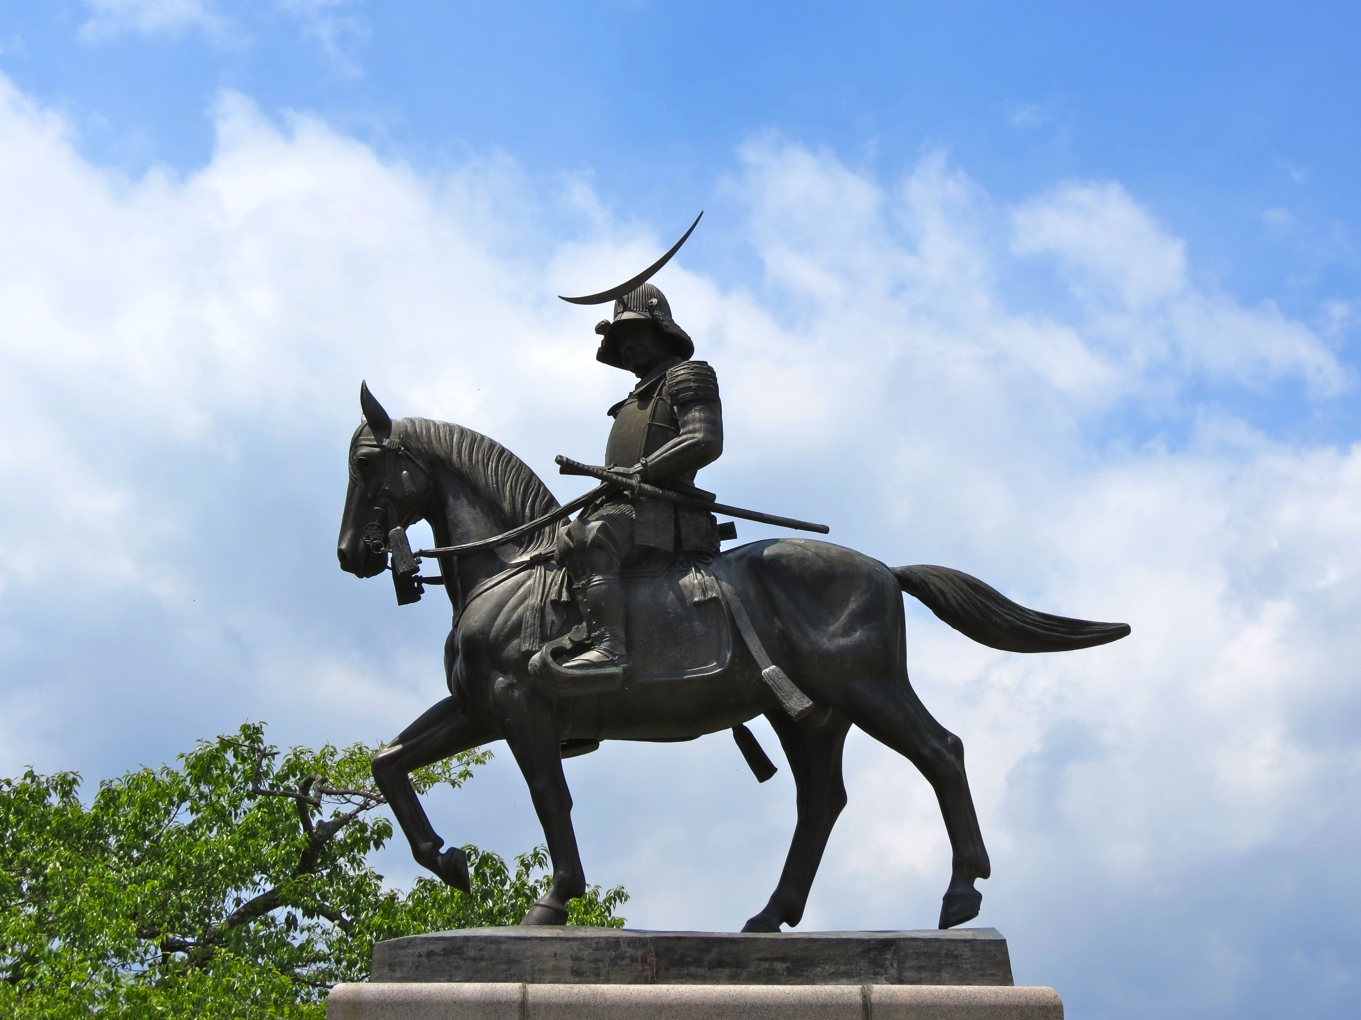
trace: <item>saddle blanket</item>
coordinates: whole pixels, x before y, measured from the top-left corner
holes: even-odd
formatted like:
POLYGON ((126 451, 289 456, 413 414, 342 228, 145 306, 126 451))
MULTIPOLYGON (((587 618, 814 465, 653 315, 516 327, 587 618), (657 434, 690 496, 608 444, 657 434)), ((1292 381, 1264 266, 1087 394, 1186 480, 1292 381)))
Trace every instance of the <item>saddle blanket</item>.
POLYGON ((708 565, 684 556, 651 573, 623 573, 628 606, 628 644, 631 663, 630 682, 701 677, 719 672, 729 665, 732 652, 731 629, 721 590, 708 565))
MULTIPOLYGON (((730 621, 721 590, 708 563, 682 555, 659 565, 624 570, 622 578, 627 600, 627 642, 631 662, 629 684, 703 677, 717 673, 729 666, 733 645, 730 621)), ((572 601, 564 570, 550 564, 539 585, 544 615, 528 614, 544 621, 547 635, 561 634, 569 624, 566 604, 572 601)), ((522 642, 524 650, 535 650, 543 644, 542 630, 539 634, 526 633, 522 642)))

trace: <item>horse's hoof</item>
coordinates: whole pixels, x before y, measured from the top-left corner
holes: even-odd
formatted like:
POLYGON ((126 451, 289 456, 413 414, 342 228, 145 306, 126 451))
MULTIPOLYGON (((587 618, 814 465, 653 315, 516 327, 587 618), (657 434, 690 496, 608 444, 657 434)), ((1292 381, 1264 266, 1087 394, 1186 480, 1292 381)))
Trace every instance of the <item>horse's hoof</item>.
POLYGON ((460 847, 452 847, 439 854, 434 871, 443 882, 451 887, 471 895, 470 875, 465 852, 460 847))
POLYGON ((563 907, 540 901, 534 904, 526 914, 520 923, 522 925, 566 925, 569 912, 563 907))
POLYGON ((764 920, 759 914, 746 922, 741 931, 744 933, 778 933, 782 931, 779 923, 772 923, 764 920))
POLYGON ((944 897, 939 922, 939 929, 947 929, 971 920, 978 915, 981 905, 982 893, 970 888, 967 892, 947 893, 944 897))

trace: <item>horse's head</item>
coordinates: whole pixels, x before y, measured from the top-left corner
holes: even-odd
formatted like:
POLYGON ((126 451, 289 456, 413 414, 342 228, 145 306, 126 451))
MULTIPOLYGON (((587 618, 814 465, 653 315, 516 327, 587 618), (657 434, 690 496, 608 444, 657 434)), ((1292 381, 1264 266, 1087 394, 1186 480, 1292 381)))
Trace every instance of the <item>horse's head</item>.
POLYGON ((348 457, 349 480, 337 552, 342 569, 362 578, 375 576, 386 569, 388 559, 387 540, 392 528, 408 525, 424 516, 423 503, 433 487, 430 473, 393 434, 394 422, 365 385, 361 384, 360 401, 364 419, 352 437, 348 457))

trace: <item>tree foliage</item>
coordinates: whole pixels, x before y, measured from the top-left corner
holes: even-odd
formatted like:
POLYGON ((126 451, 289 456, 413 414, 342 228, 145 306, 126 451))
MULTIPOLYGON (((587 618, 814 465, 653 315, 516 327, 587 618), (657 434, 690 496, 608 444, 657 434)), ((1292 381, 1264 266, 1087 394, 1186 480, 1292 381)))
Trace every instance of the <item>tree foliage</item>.
MULTIPOLYGON (((507 861, 469 846, 472 896, 450 889, 434 879, 419 879, 410 890, 387 889, 365 858, 392 837, 391 823, 376 810, 385 803, 369 775, 370 746, 276 749, 265 744, 263 726, 247 723, 235 735, 203 743, 172 766, 139 770, 102 783, 88 806, 80 800, 80 776, 65 772, 0 780, 0 1016, 65 1019, 101 1014, 132 1018, 320 1018, 329 985, 366 977, 374 941, 440 929, 516 923, 551 881, 543 846, 507 861)), ((621 888, 593 889, 572 904, 569 923, 617 927, 625 923, 613 912, 628 898, 621 888)), ((419 792, 441 783, 462 786, 491 753, 473 750, 412 775, 419 792)))

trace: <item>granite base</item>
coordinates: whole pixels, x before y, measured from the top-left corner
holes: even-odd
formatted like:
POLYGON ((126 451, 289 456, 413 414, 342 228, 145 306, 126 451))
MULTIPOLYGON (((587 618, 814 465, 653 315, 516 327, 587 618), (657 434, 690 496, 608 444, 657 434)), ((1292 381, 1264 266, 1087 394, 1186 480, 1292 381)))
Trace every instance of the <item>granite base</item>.
POLYGON ((994 928, 879 932, 740 933, 664 932, 590 928, 505 927, 442 932, 393 940, 376 945, 370 982, 335 986, 327 1002, 327 1020, 709 1020, 1062 1020, 1063 1004, 1052 988, 1014 986, 1005 939, 994 928))
POLYGON ((1044 987, 928 985, 582 985, 574 984, 393 982, 336 985, 327 1002, 327 1020, 639 1020, 851 1020, 1063 1020, 1063 1004, 1053 989, 1044 987))

